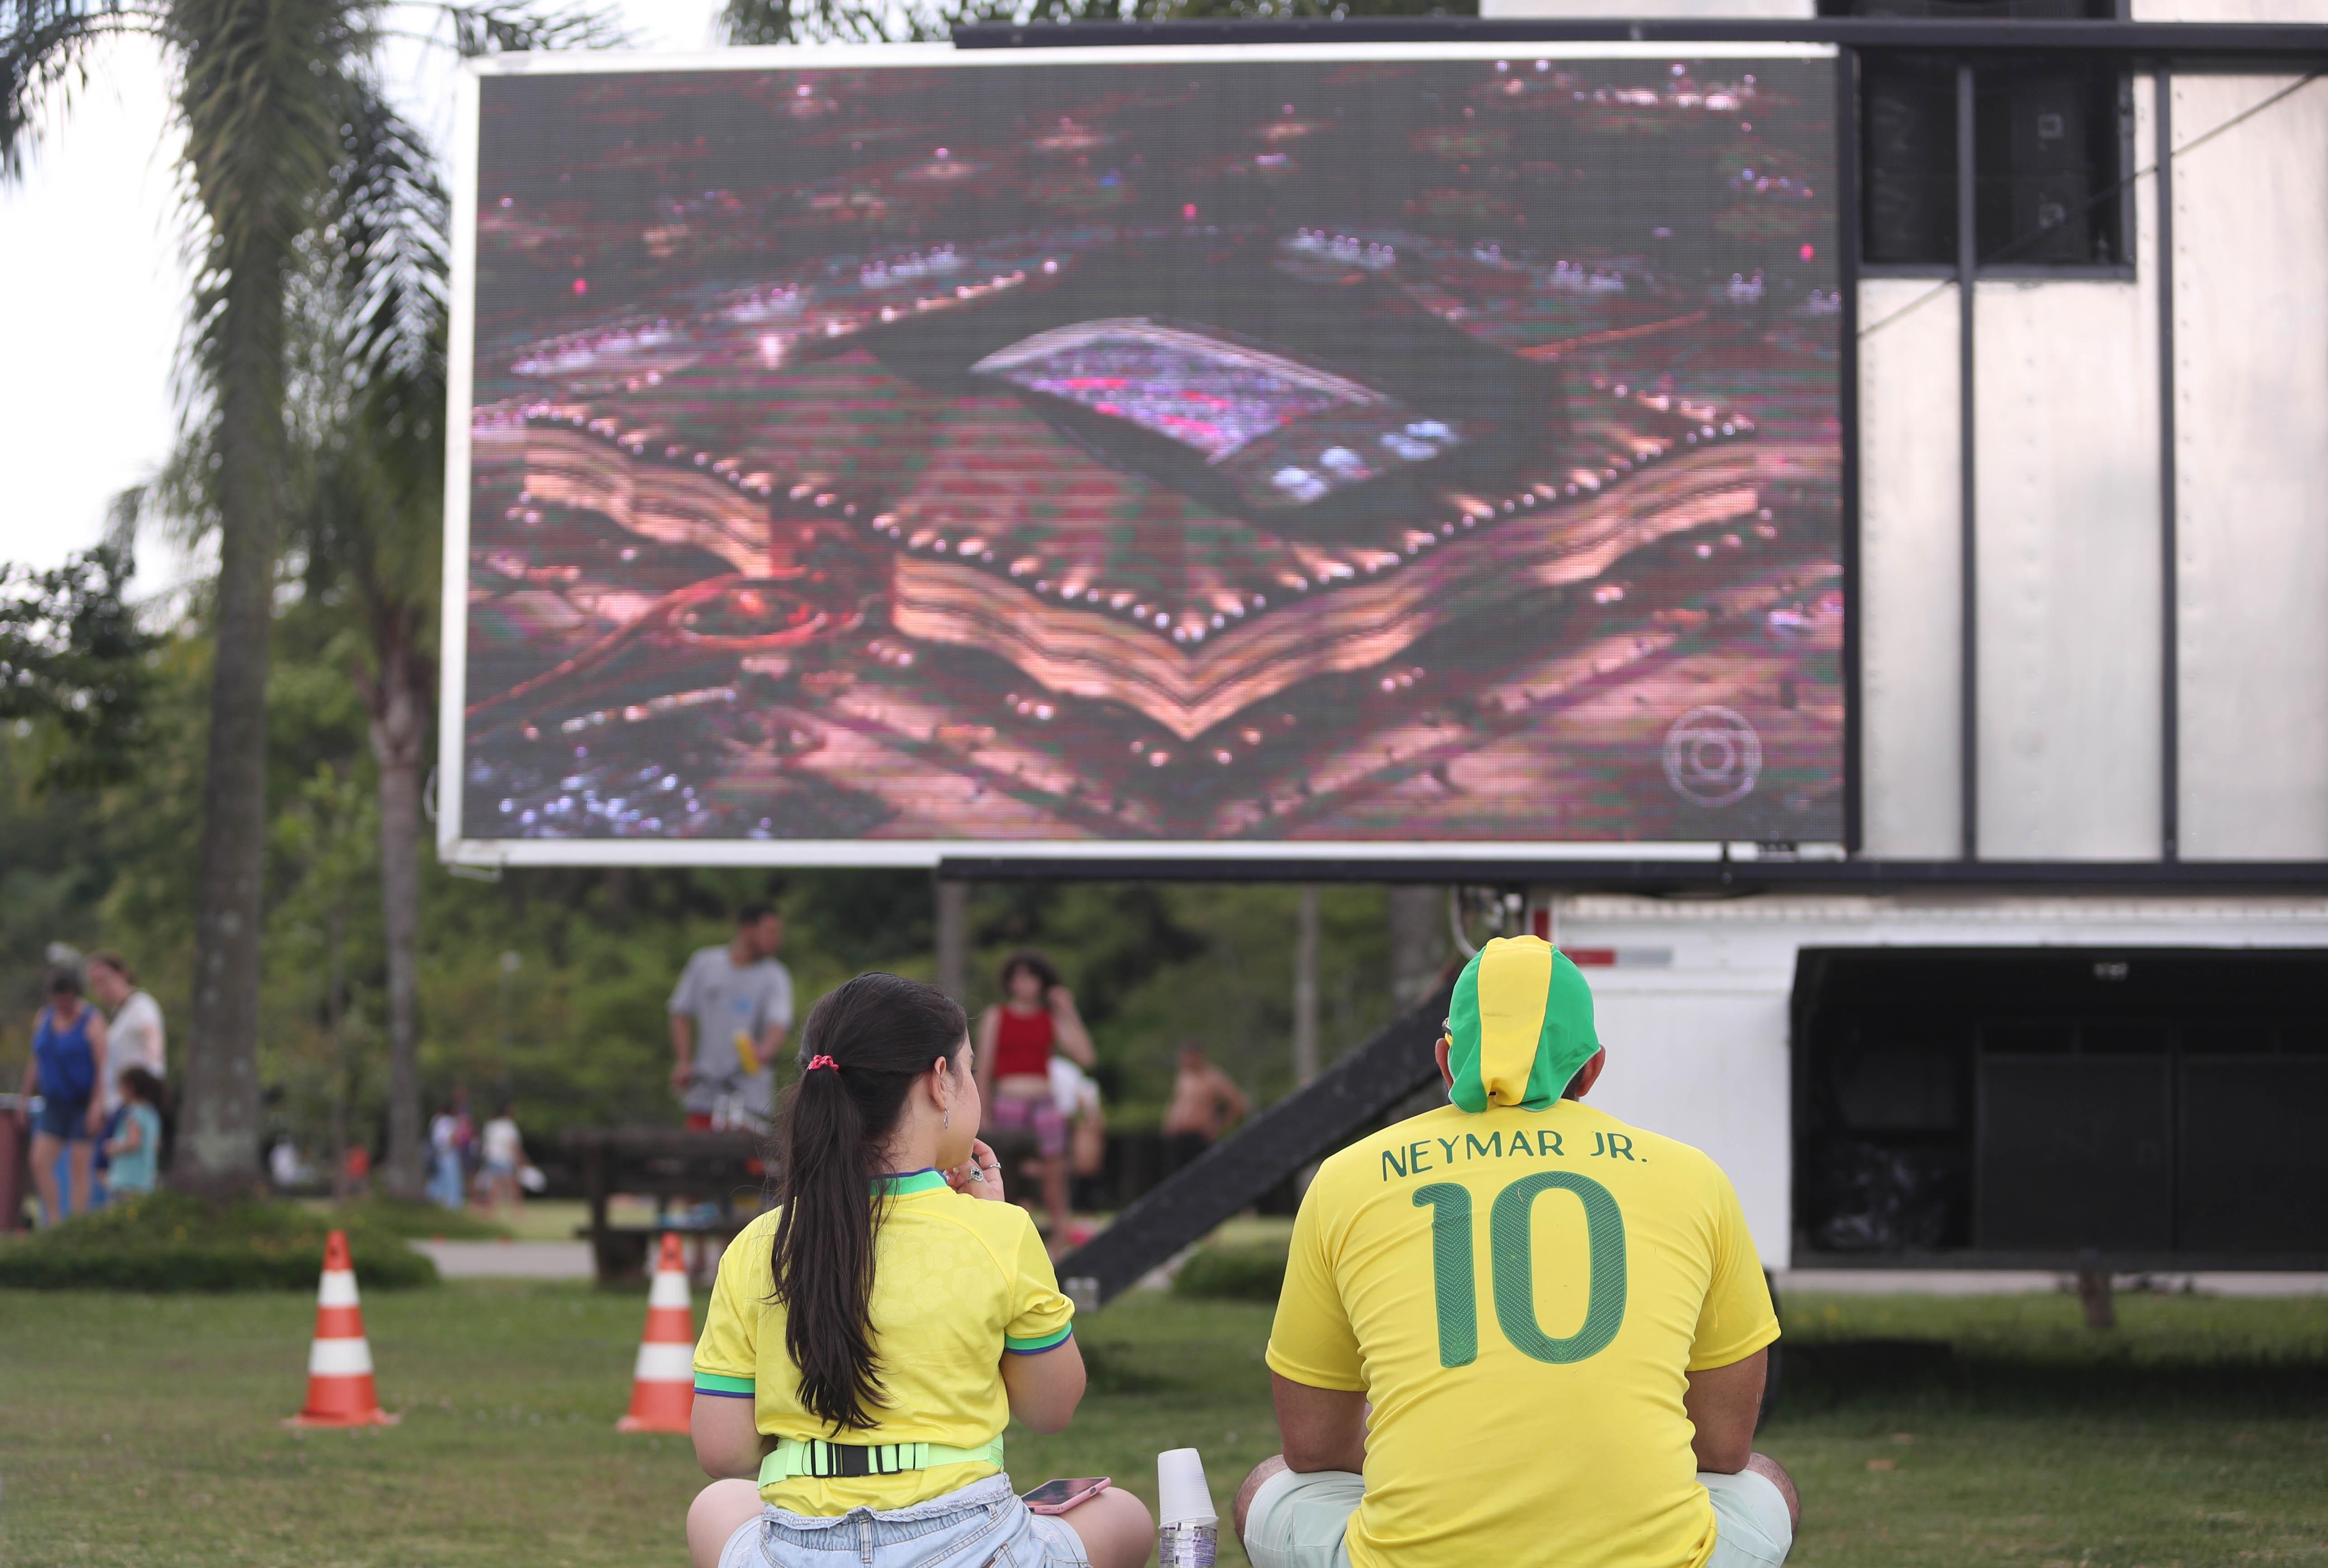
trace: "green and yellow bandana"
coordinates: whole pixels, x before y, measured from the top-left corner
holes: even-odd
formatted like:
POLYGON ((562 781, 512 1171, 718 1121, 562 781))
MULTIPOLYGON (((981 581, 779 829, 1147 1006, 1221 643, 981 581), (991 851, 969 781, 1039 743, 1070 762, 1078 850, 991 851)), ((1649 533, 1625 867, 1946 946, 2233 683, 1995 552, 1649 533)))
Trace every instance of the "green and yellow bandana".
POLYGON ((1473 957, 1456 981, 1448 1023, 1452 1102, 1461 1110, 1477 1114, 1494 1103, 1543 1111, 1555 1102, 1577 1070, 1599 1050, 1590 989, 1573 962, 1539 937, 1494 938, 1473 957))

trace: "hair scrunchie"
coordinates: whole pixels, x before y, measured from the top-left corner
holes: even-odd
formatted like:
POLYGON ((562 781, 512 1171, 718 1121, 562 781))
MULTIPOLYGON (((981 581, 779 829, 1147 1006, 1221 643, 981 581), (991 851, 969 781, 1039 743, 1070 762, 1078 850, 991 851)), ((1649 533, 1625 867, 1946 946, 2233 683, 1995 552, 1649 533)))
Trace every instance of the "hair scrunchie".
POLYGON ((812 1072, 821 1067, 830 1067, 837 1073, 840 1069, 840 1064, 829 1055, 820 1055, 814 1056, 807 1063, 803 1072, 812 1072))

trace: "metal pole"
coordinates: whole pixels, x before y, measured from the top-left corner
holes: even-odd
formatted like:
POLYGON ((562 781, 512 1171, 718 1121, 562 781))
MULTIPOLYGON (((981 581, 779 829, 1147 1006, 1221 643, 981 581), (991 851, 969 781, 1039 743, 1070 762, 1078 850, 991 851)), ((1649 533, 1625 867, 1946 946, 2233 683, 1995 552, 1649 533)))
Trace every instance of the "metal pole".
POLYGON ((2175 303, 2171 71, 2162 67, 2154 75, 2155 154, 2156 256, 2154 271, 2158 312, 2161 522, 2161 723, 2160 751, 2162 859, 2172 863, 2179 857, 2179 673, 2178 512, 2175 303))
POLYGON ((1300 887, 1298 903, 1293 998, 1292 1064, 1297 1084, 1306 1086, 1318 1077, 1319 1069, 1318 964, 1319 945, 1319 892, 1315 885, 1300 887))
POLYGON ((1976 394, 1975 390, 1975 302, 1977 254, 1975 159, 1975 82, 1973 67, 1963 63, 1957 70, 1957 279, 1959 295, 1960 457, 1960 858, 1967 861, 1978 859, 1978 699, 1976 394))
POLYGON ((1860 569, 1859 263, 1864 239, 1858 193, 1862 178, 1858 56, 1855 51, 1838 51, 1836 84, 1838 248, 1835 258, 1841 308, 1837 322, 1842 449, 1840 561, 1844 585, 1843 671, 1844 689, 1844 838, 1846 852, 1855 857, 1863 851, 1862 574, 1860 569))
POLYGON ((327 1036, 331 1046, 334 1085, 330 1114, 330 1149, 333 1197, 336 1203, 352 1197, 347 1172, 347 1126, 352 1072, 343 1030, 344 1006, 344 940, 346 915, 344 905, 334 906, 329 926, 326 1003, 327 1036))
POLYGON ((1388 921, 1390 945, 1389 976, 1394 1009, 1403 1010, 1434 990, 1448 945, 1446 932, 1446 888, 1439 886, 1396 884, 1388 890, 1388 921))
POLYGON ((499 1093, 505 1095, 513 1092, 513 1079, 511 1059, 511 992, 515 977, 521 966, 521 956, 514 950, 502 953, 499 964, 500 973, 497 998, 498 1029, 498 1056, 497 1071, 500 1083, 499 1093))

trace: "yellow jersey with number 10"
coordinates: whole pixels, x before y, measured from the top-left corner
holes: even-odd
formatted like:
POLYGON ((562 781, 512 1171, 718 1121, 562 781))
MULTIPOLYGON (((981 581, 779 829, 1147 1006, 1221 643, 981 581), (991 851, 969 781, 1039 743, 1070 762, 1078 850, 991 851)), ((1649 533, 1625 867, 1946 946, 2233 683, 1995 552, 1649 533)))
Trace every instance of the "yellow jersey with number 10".
POLYGON ((1777 1339, 1779 1331, 1752 1240, 1728 1178, 1704 1153, 1569 1100, 1535 1113, 1513 1105, 1469 1114, 1451 1105, 1404 1121, 1324 1161, 1302 1202, 1266 1360, 1280 1376, 1314 1387, 1366 1392, 1371 1402, 1364 1498, 1346 1537, 1354 1568, 1701 1568, 1715 1545, 1715 1518, 1691 1452, 1685 1374, 1734 1364, 1777 1339))

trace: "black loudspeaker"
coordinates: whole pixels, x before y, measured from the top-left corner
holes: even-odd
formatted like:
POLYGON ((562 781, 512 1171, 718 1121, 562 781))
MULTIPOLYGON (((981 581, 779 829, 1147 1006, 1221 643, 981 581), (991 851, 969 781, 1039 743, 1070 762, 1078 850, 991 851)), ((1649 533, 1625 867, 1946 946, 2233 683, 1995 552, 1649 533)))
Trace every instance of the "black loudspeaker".
POLYGON ((2014 249, 2010 259, 2020 264, 2077 264, 2096 260, 2096 219, 2087 108, 2093 93, 2092 83, 2075 74, 2051 74, 2014 80, 1995 100, 2005 121, 2001 136, 2010 181, 2008 217, 2014 249))
POLYGON ((2166 1251, 2173 1242, 2174 1175, 2171 1056, 1984 1056, 1979 1065, 1979 1114, 1975 1245, 1986 1249, 2166 1251))
POLYGON ((2193 1253, 2299 1252, 2328 1249, 2328 1139, 2323 1139, 2323 1107, 2328 1107, 2328 1056, 2185 1056, 2182 1062, 2177 1245, 2193 1253))
POLYGON ((2000 104, 2007 117, 2006 149, 2012 174, 2017 177, 2084 171, 2089 163, 2085 107, 2091 89, 2082 78, 2065 74, 2031 78, 2012 83, 2000 104))
POLYGON ((2014 264, 2078 264, 2094 261, 2093 227, 2088 205, 2090 193, 2085 171, 2014 177, 2011 183, 2011 226, 2016 247, 2008 259, 2014 264))
POLYGON ((2098 185, 2092 132, 2096 115, 2110 102, 2108 80, 2059 70, 1991 77, 1982 81, 1976 109, 1981 255, 2006 267, 2084 264, 2107 259, 2101 241, 2107 203, 2093 201, 2098 185))
POLYGON ((1957 243, 1956 175, 1956 106, 1953 76, 1944 68, 1869 60, 1864 66, 1862 92, 1864 194, 1863 211, 1865 260, 1881 264, 1946 264, 1953 260, 1957 243))

